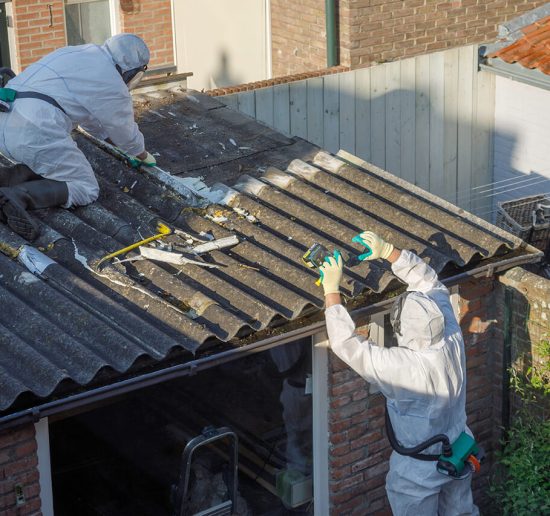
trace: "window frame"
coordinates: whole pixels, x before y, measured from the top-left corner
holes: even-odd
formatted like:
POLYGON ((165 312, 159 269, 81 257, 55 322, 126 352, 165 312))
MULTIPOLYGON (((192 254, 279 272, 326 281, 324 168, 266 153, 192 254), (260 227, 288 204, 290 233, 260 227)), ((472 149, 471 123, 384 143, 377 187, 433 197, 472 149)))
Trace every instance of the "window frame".
MULTIPOLYGON (((108 0, 109 4, 109 14, 110 32, 110 36, 120 33, 120 21, 119 2, 116 0, 108 0)), ((68 40, 67 19, 65 7, 68 5, 72 5, 90 3, 100 0, 63 0, 63 9, 65 32, 65 41, 67 45, 69 45, 68 40)))

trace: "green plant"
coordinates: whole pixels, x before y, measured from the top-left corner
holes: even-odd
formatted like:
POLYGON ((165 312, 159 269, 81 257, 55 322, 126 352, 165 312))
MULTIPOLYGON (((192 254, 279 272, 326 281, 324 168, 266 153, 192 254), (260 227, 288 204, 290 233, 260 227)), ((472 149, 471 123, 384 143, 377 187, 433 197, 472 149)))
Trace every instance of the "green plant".
POLYGON ((497 476, 490 487, 490 493, 504 515, 516 516, 546 514, 550 514, 550 421, 535 420, 532 416, 522 416, 517 418, 507 434, 502 451, 497 454, 497 458, 499 466, 497 476))
POLYGON ((524 373, 513 368, 510 369, 510 388, 522 398, 524 405, 516 415, 502 442, 502 449, 497 454, 497 462, 496 473, 490 486, 490 494, 504 515, 516 516, 546 514, 550 514, 550 421, 544 419, 535 408, 544 406, 550 393, 550 339, 544 338, 536 350, 540 358, 538 366, 531 366, 524 373))

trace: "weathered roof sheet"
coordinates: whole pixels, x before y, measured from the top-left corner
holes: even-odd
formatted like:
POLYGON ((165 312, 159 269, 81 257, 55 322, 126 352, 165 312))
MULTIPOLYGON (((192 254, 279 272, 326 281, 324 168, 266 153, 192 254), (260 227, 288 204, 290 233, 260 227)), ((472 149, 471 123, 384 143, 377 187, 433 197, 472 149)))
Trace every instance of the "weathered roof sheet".
MULTIPOLYGON (((479 261, 522 248, 522 241, 419 189, 349 155, 335 157, 298 138, 288 138, 228 108, 218 101, 199 94, 146 102, 140 121, 149 149, 158 153, 159 169, 136 172, 80 134, 76 141, 95 169, 102 190, 97 203, 72 210, 48 210, 40 215, 44 233, 34 247, 25 247, 13 261, 23 241, 0 224, 0 300, 0 412, 36 404, 36 400, 104 383, 173 358, 184 362, 214 343, 229 342, 236 346, 240 337, 285 320, 294 320, 323 308, 322 290, 315 285, 316 274, 305 267, 300 258, 314 241, 350 254, 361 250, 350 239, 363 228, 371 228, 403 248, 412 248, 437 270, 464 268, 479 261), (174 247, 187 245, 184 233, 219 238, 236 234, 241 242, 233 248, 209 252, 204 261, 219 268, 167 264, 147 260, 111 262, 99 272, 93 266, 102 256, 153 234, 158 216, 182 232, 164 239, 174 247), (219 200, 217 205, 196 207, 200 195, 219 200), (32 275, 22 262, 42 273, 32 275), (203 184, 190 179, 201 176, 203 184)), ((393 280, 387 268, 375 260, 347 271, 345 289, 350 296, 365 291, 384 292, 393 280)), ((136 250, 125 257, 137 257, 136 250)))

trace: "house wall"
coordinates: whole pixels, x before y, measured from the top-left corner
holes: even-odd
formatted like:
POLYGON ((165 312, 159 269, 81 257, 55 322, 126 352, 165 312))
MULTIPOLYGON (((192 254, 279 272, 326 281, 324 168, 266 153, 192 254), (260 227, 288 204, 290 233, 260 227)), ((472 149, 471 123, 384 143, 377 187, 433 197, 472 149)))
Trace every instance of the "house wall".
POLYGON ((14 70, 19 71, 48 53, 66 44, 64 10, 64 0, 13 0, 13 18, 16 47, 16 63, 12 63, 14 70))
POLYGON ((149 67, 160 67, 175 64, 173 31, 172 26, 172 5, 171 0, 120 0, 120 32, 134 33, 142 37, 149 47, 151 52, 151 59, 149 67))
MULTIPOLYGON (((545 4, 545 0, 462 0, 444 1, 408 0, 341 0, 336 2, 340 64, 356 68, 378 63, 494 39, 497 33, 498 25, 530 10, 545 4)), ((309 0, 299 3, 271 0, 273 42, 272 51, 274 77, 323 68, 326 64, 325 2, 321 0, 309 0)))
POLYGON ((548 159, 548 134, 550 134, 550 90, 548 90, 503 77, 497 75, 495 94, 495 131, 494 154, 494 181, 500 182, 495 191, 495 201, 505 201, 545 193, 550 196, 550 165, 548 159))
POLYGON ((193 76, 188 79, 189 88, 197 90, 209 89, 262 80, 270 76, 270 59, 268 5, 270 0, 238 0, 238 10, 235 3, 222 0, 174 0, 174 16, 178 73, 192 72, 193 76))
POLYGON ((34 425, 30 424, 6 430, 0 432, 0 513, 4 516, 38 516, 42 514, 41 509, 37 448, 34 425), (16 498, 16 486, 21 486, 24 499, 17 503, 16 498))
MULTIPOLYGON (((230 89, 222 99, 226 104, 288 135, 299 136, 331 152, 343 149, 428 191, 477 214, 491 213, 491 200, 483 196, 471 196, 472 189, 492 182, 492 132, 494 120, 494 74, 477 71, 477 45, 464 47, 347 72, 310 78, 278 85, 274 80, 269 87, 230 89)), ((214 95, 225 92, 217 89, 214 95)))
MULTIPOLYGON (((13 15, 16 63, 12 63, 12 67, 17 73, 45 55, 56 49, 67 45, 64 10, 64 0, 13 0, 13 15)), ((143 37, 151 49, 151 58, 150 67, 174 65, 171 0, 121 0, 113 3, 118 12, 121 32, 133 32, 143 37)))
MULTIPOLYGON (((385 431, 384 418, 384 398, 380 393, 369 393, 369 385, 359 376, 334 355, 329 354, 329 428, 330 432, 329 453, 331 514, 374 514, 389 507, 385 492, 385 479, 388 469, 388 460, 391 450, 385 431)), ((502 336, 496 334, 496 312, 494 300, 498 293, 496 282, 493 278, 465 282, 459 288, 459 316, 465 342, 467 369, 467 406, 468 424, 488 454, 480 473, 475 475, 473 483, 474 499, 481 508, 490 506, 486 494, 489 475, 500 436, 503 401, 503 369, 502 336)))

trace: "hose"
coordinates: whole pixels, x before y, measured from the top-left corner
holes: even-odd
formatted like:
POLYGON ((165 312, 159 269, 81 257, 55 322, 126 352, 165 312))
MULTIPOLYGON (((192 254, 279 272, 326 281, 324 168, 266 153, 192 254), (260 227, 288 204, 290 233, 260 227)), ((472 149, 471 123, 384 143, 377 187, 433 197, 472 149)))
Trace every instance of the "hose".
POLYGON ((452 447, 448 438, 445 434, 438 434, 423 442, 414 447, 406 448, 399 444, 395 435, 388 412, 387 403, 385 404, 385 423, 387 436, 392 447, 398 454, 411 457, 419 460, 428 461, 439 461, 440 455, 421 454, 421 452, 431 446, 440 442, 442 443, 443 454, 446 458, 452 456, 452 447))

